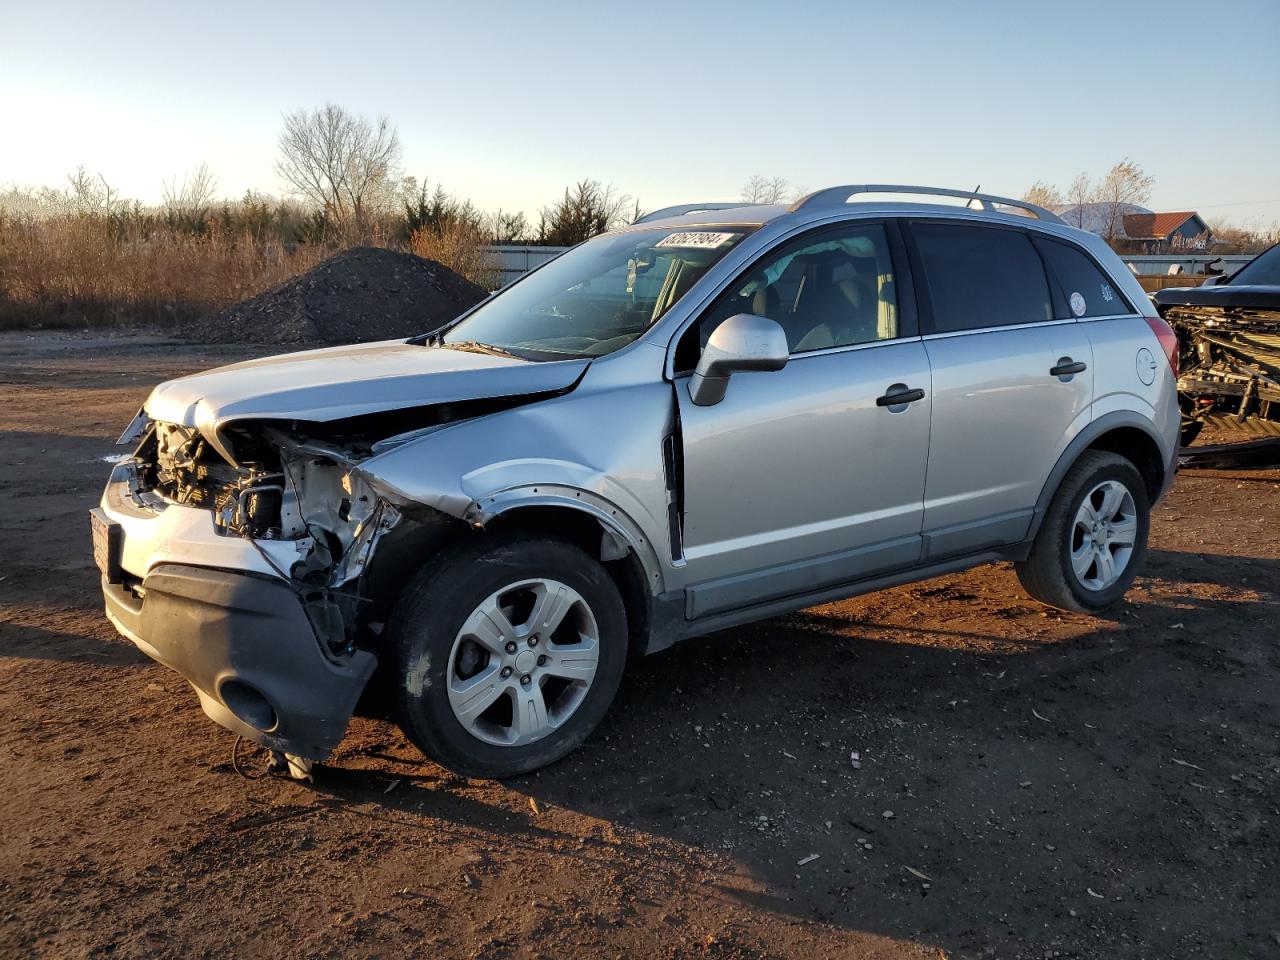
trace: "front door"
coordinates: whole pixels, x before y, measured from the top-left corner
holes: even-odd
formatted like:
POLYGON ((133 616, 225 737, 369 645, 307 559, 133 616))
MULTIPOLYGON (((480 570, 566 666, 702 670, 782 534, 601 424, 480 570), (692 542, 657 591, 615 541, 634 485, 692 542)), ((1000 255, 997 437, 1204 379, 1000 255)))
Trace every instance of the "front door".
POLYGON ((716 324, 734 313, 750 312, 774 318, 787 332, 792 357, 782 371, 735 373, 721 402, 704 408, 690 402, 687 376, 675 380, 683 445, 683 556, 689 573, 688 614, 693 618, 845 583, 919 561, 931 399, 929 360, 914 327, 914 309, 904 311, 897 295, 900 285, 886 225, 859 221, 801 236, 766 255, 744 274, 687 335, 704 341, 716 324), (894 394, 916 391, 915 399, 890 402, 894 394))

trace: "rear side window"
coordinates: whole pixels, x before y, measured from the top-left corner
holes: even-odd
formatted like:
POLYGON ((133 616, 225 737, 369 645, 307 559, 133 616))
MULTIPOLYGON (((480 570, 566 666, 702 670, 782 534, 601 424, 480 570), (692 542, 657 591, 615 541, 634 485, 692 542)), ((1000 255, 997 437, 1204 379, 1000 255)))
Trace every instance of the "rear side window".
POLYGON ((1056 313, 1062 318, 1109 316, 1131 312, 1130 306, 1095 263, 1082 251, 1068 244, 1038 236, 1036 243, 1060 289, 1060 302, 1056 313))
POLYGON ((1041 322, 1053 319, 1052 301, 1043 263, 1030 239, 1020 231, 943 222, 915 222, 911 226, 931 302, 934 332, 942 333, 989 327, 1041 322))

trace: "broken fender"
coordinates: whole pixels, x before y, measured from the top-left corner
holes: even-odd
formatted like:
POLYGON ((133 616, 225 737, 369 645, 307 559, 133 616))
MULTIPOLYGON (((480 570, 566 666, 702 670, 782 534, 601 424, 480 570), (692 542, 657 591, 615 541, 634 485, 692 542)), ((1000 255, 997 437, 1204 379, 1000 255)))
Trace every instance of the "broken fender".
POLYGON ((666 503, 664 476, 652 470, 654 458, 670 428, 670 386, 652 382, 589 395, 587 404, 575 393, 449 425, 365 460, 351 471, 385 499, 405 510, 419 504, 480 526, 513 509, 530 506, 561 506, 586 512, 623 537, 644 565, 651 584, 661 590, 664 578, 660 555, 670 556, 670 544, 654 543, 646 531, 665 531, 667 518, 653 515, 648 505, 666 503))

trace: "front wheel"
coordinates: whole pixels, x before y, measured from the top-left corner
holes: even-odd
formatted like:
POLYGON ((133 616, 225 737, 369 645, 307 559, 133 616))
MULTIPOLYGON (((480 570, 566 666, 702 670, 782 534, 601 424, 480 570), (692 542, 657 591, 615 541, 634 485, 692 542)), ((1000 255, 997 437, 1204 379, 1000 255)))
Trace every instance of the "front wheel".
POLYGON ((601 565, 575 546, 552 540, 483 538, 426 566, 403 596, 391 618, 388 640, 398 669, 396 698, 401 726, 424 753, 454 771, 469 776, 501 778, 528 772, 556 761, 575 749, 603 718, 619 685, 628 650, 625 613, 618 589, 601 565))
POLYGON ((1027 559, 1014 565, 1021 584, 1033 598, 1062 609, 1086 613, 1097 613, 1117 603, 1131 585, 1145 557, 1149 527, 1150 505, 1143 479, 1131 462, 1111 452, 1088 450, 1068 471, 1051 503, 1027 559))

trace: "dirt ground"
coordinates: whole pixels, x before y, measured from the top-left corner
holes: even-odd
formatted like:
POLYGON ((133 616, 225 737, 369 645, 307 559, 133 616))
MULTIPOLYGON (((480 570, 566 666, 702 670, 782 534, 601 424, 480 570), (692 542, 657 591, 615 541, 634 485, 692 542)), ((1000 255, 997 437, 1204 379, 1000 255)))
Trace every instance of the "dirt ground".
POLYGON ((1008 566, 986 568, 820 608, 687 643, 631 667, 611 716, 581 750, 548 771, 503 783, 464 780, 422 760, 391 724, 359 718, 313 789, 284 780, 243 780, 229 765, 232 738, 205 718, 185 683, 117 637, 102 615, 85 514, 105 481, 112 441, 156 381, 253 353, 243 348, 178 346, 136 337, 0 336, 1 532, 0 584, 0 956, 695 958, 1280 957, 1280 471, 1184 472, 1153 518, 1151 559, 1126 604, 1107 619, 1061 614, 1026 600, 1008 566))

